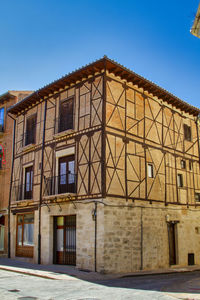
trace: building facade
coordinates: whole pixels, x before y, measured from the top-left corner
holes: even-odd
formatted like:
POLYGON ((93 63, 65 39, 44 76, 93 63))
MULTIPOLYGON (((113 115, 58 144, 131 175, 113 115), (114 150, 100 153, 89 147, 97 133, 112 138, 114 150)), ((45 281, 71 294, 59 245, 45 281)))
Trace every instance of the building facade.
POLYGON ((195 36, 199 38, 200 38, 200 2, 199 4, 196 15, 194 21, 193 25, 191 29, 191 33, 195 36))
POLYGON ((126 273, 138 270, 165 268, 170 266, 200 264, 200 189, 199 116, 200 110, 188 104, 156 85, 106 57, 105 57, 40 89, 12 107, 9 112, 15 119, 15 142, 10 203, 9 207, 11 242, 11 257, 22 257, 27 260, 44 264, 54 263, 76 265, 77 268, 106 273, 126 273))
POLYGON ((8 91, 0 96, 0 256, 7 255, 7 242, 8 230, 7 232, 8 224, 8 207, 9 199, 10 183, 11 169, 12 155, 13 133, 13 125, 14 123, 12 119, 8 117, 6 113, 9 107, 13 106, 16 102, 20 101, 31 92, 25 91, 8 91))

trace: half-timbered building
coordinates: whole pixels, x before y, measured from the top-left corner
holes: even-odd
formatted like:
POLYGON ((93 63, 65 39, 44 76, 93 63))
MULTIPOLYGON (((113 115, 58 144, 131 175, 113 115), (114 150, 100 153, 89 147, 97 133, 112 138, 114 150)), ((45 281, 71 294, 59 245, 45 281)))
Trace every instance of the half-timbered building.
POLYGON ((200 110, 190 105, 158 86, 108 58, 103 58, 69 74, 40 89, 12 107, 9 112, 15 119, 15 136, 11 193, 9 209, 10 219, 10 229, 11 257, 20 257, 44 264, 54 263, 75 265, 79 268, 101 272, 132 272, 137 270, 165 268, 169 266, 200 264, 200 166, 199 143, 199 116, 200 110))
POLYGON ((12 91, 10 90, 0 96, 0 256, 7 256, 7 251, 8 247, 7 242, 8 230, 8 221, 9 223, 8 212, 9 195, 10 187, 11 167, 12 157, 12 152, 13 134, 12 136, 13 128, 13 120, 7 116, 6 112, 7 112, 8 108, 24 98, 29 95, 33 91, 12 91))

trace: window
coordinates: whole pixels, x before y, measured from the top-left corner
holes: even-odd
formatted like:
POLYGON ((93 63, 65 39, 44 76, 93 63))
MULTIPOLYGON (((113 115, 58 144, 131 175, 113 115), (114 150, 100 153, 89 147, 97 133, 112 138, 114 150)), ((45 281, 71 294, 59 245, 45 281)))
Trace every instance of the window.
POLYGON ((34 215, 31 213, 27 214, 17 215, 17 246, 23 247, 24 246, 29 246, 29 247, 34 245, 34 215))
POLYGON ((3 132, 4 130, 4 107, 2 108, 0 108, 0 132, 3 132))
POLYGON ((36 140, 36 114, 32 116, 27 119, 26 126, 25 145, 25 146, 31 144, 35 144, 36 140))
POLYGON ((147 170, 148 168, 148 177, 153 178, 154 176, 153 168, 153 164, 148 163, 147 170))
POLYGON ((188 141, 191 141, 192 140, 191 131, 191 127, 185 124, 184 125, 184 139, 188 141))
POLYGON ((75 172, 74 159, 74 155, 70 155, 72 156, 67 156, 59 158, 59 164, 58 187, 58 193, 60 194, 62 193, 75 192, 75 172))
POLYGON ((183 178, 182 174, 178 174, 177 177, 177 181, 178 187, 183 187, 183 178))
POLYGON ((192 171, 193 169, 193 165, 192 161, 189 161, 189 170, 192 171))
POLYGON ((185 160, 181 160, 181 168, 184 169, 186 168, 186 161, 185 160))
POLYGON ((195 200, 196 202, 200 202, 200 193, 195 193, 195 200))
POLYGON ((64 101, 60 103, 60 113, 59 126, 59 130, 57 131, 61 132, 69 129, 73 129, 73 98, 71 98, 69 99, 64 101))
POLYGON ((32 199, 33 182, 33 166, 32 166, 25 168, 25 176, 24 193, 24 199, 32 199))

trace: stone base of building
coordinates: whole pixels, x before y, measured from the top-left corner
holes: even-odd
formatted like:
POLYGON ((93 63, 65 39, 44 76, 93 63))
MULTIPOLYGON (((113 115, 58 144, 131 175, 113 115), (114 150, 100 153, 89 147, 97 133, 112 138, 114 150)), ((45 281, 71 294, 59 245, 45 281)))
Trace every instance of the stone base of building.
MULTIPOLYGON (((177 266, 200 265, 200 209, 193 207, 189 208, 179 205, 171 205, 165 206, 164 203, 157 204, 141 201, 127 201, 112 198, 108 198, 101 200, 93 200, 70 203, 50 204, 41 208, 41 264, 48 264, 57 263, 75 265, 77 268, 104 273, 129 273, 141 270, 151 270, 167 268, 177 266)), ((38 210, 34 210, 34 230, 33 247, 29 252, 29 246, 26 245, 25 252, 17 252, 17 240, 16 233, 21 225, 17 225, 17 215, 11 214, 11 258, 18 258, 17 253, 27 253, 27 257, 20 256, 20 259, 26 259, 31 262, 38 263, 38 233, 39 215, 38 210)))

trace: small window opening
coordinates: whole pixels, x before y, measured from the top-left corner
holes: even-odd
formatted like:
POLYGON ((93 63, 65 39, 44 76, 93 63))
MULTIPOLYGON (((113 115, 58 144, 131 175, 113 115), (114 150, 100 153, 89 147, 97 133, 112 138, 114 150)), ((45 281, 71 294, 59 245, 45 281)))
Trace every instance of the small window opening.
POLYGON ((181 167, 182 169, 186 169, 186 161, 185 160, 181 160, 181 167))
POLYGON ((153 164, 148 163, 148 176, 149 178, 153 178, 154 176, 153 164))
POLYGON ((178 188, 179 187, 183 187, 183 178, 182 174, 178 174, 177 177, 178 188))
POLYGON ((191 127, 185 124, 184 125, 184 139, 188 141, 191 141, 192 138, 191 133, 191 127))

